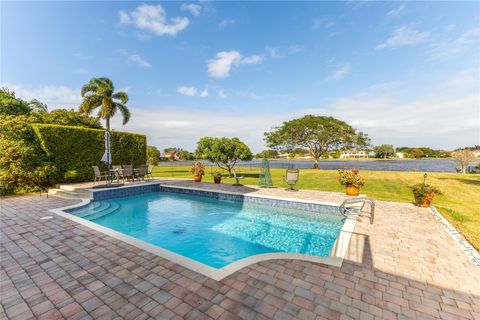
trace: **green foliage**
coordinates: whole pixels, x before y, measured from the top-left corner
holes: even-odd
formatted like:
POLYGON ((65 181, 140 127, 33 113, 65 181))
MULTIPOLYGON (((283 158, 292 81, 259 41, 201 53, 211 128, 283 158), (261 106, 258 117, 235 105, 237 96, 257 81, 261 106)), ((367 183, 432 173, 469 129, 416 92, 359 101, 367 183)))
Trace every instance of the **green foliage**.
POLYGON ((265 137, 268 147, 277 149, 281 148, 289 150, 293 150, 296 148, 306 148, 314 158, 314 168, 318 168, 318 161, 323 153, 342 149, 356 147, 363 148, 367 146, 370 140, 367 135, 360 132, 357 133, 355 129, 343 121, 331 117, 308 115, 303 117, 285 122, 279 127, 275 127, 273 131, 265 133, 265 137))
POLYGON ((0 194, 6 194, 16 192, 23 192, 36 191, 49 184, 52 175, 56 172, 56 168, 49 162, 45 153, 40 147, 35 134, 30 124, 31 119, 27 116, 10 116, 0 115, 0 181, 1 179, 0 194))
POLYGON ((152 165, 158 165, 161 154, 159 150, 154 146, 147 146, 147 164, 152 165))
POLYGON ((237 162, 240 160, 245 161, 253 160, 253 155, 247 145, 237 138, 224 138, 203 137, 198 142, 196 153, 203 158, 208 160, 214 163, 222 169, 227 170, 230 176, 232 175, 232 170, 237 162))
POLYGON ((69 126, 77 126, 96 129, 102 129, 102 126, 97 118, 92 117, 85 115, 73 110, 57 109, 47 113, 41 113, 37 115, 38 119, 37 123, 54 124, 69 126))
MULTIPOLYGON (((41 146, 47 155, 50 162, 54 165, 57 170, 53 178, 55 182, 70 181, 83 181, 93 179, 92 165, 100 165, 100 160, 104 152, 104 130, 91 129, 79 127, 65 126, 45 124, 33 124, 33 128, 38 137, 41 146), (75 174, 71 174, 74 170, 75 174)), ((111 134, 111 144, 112 160, 113 164, 131 164, 136 166, 146 163, 146 137, 143 135, 112 131, 111 134)))
POLYGON ((129 120, 131 115, 128 109, 125 105, 129 100, 128 95, 124 92, 114 92, 114 85, 110 79, 104 77, 102 78, 92 78, 87 85, 82 86, 81 94, 84 99, 80 107, 79 111, 89 116, 95 109, 99 108, 98 117, 106 120, 106 129, 110 131, 110 119, 115 115, 117 111, 121 111, 123 118, 123 124, 126 124, 129 120))
POLYGON ((428 198, 432 199, 434 195, 442 195, 441 191, 437 188, 431 185, 424 183, 419 183, 412 186, 411 187, 412 191, 417 202, 423 202, 424 199, 428 198))
POLYGON ((32 109, 27 102, 23 100, 16 97, 14 92, 8 90, 8 88, 0 88, 0 115, 12 115, 12 116, 29 114, 32 110, 32 109))
POLYGON ((262 152, 257 154, 255 157, 258 158, 262 158, 262 159, 266 157, 267 159, 271 159, 278 158, 279 154, 280 153, 276 150, 263 150, 262 152))
POLYGON ((376 159, 377 158, 385 158, 392 157, 395 153, 394 149, 392 145, 385 144, 381 144, 383 145, 377 146, 374 149, 376 159))

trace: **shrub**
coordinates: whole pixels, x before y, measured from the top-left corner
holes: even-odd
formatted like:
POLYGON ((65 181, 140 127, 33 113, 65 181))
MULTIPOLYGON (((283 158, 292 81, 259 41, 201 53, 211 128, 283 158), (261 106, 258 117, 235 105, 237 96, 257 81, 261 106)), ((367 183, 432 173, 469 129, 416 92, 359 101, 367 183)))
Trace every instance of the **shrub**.
POLYGON ((41 149, 36 136, 30 124, 31 119, 27 116, 22 115, 18 116, 8 116, 0 115, 0 194, 6 194, 16 192, 27 192, 36 191, 49 184, 51 180, 51 176, 55 174, 56 168, 49 162, 45 152, 41 149))
POLYGON ((205 167, 202 162, 196 161, 198 162, 193 163, 191 169, 192 174, 193 174, 196 176, 203 176, 205 173, 205 167))
MULTIPOLYGON (((32 126, 38 137, 41 146, 51 163, 57 169, 53 178, 55 182, 72 181, 83 181, 93 179, 93 172, 91 166, 101 164, 100 160, 104 152, 104 137, 105 131, 80 127, 44 124, 34 124, 32 126)), ((112 160, 113 164, 131 164, 136 166, 146 163, 146 137, 143 135, 113 131, 111 134, 111 146, 112 160)))

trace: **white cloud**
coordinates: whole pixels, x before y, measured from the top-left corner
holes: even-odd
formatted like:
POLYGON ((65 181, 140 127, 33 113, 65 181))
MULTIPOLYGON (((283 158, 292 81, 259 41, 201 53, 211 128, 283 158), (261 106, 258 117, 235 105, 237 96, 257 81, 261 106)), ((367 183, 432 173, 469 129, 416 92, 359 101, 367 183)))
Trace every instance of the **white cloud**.
POLYGON ((262 62, 262 57, 259 55, 253 55, 244 58, 239 62, 242 64, 258 64, 262 62))
POLYGON ((238 66, 242 64, 257 64, 261 63, 262 59, 261 55, 255 55, 244 57, 237 51, 234 50, 230 51, 223 51, 216 54, 215 58, 207 61, 208 73, 210 77, 219 78, 224 78, 228 77, 232 68, 238 66))
POLYGON ((416 30, 409 26, 406 26, 395 29, 392 34, 388 39, 376 46, 376 49, 381 49, 397 47, 404 46, 409 46, 419 44, 425 41, 429 37, 430 33, 428 32, 420 32, 416 30))
POLYGON ((218 25, 219 29, 222 29, 234 24, 235 22, 235 20, 231 19, 223 19, 223 21, 222 19, 218 25))
POLYGON ((350 71, 350 66, 349 64, 345 64, 343 65, 342 65, 332 72, 329 78, 331 79, 335 79, 336 80, 344 78, 350 71))
POLYGON ((177 87, 177 92, 183 95, 190 96, 196 96, 198 92, 198 90, 196 87, 180 86, 181 87, 177 87))
POLYGON ((118 12, 118 16, 120 21, 120 23, 125 24, 129 24, 131 21, 130 16, 124 11, 122 10, 118 12))
POLYGON ((267 47, 265 50, 270 57, 273 58, 280 58, 282 57, 279 52, 279 49, 274 47, 267 47))
POLYGON ((227 95, 225 93, 223 89, 220 89, 218 92, 218 96, 221 98, 227 98, 227 95))
POLYGON ((130 53, 125 50, 121 49, 120 52, 121 53, 127 57, 129 61, 133 62, 135 64, 140 67, 147 68, 153 67, 152 66, 149 62, 142 58, 139 54, 135 53, 130 53))
POLYGON ((193 16, 199 16, 201 12, 202 8, 203 7, 197 4, 191 3, 188 4, 184 3, 181 6, 181 10, 190 12, 193 16))
POLYGON ((302 52, 304 51, 304 47, 299 45, 291 45, 287 47, 266 47, 265 50, 267 56, 276 59, 281 58, 298 53, 302 52))
POLYGON ((30 87, 19 84, 6 83, 2 83, 0 87, 6 87, 15 92, 17 97, 26 100, 36 99, 46 104, 50 110, 58 108, 75 108, 79 106, 82 101, 80 90, 79 88, 73 88, 61 85, 44 85, 36 87, 30 87))
POLYGON ((377 90, 389 90, 397 87, 401 85, 401 83, 397 81, 393 81, 389 82, 377 83, 370 86, 370 89, 377 90))
POLYGON ((404 5, 400 5, 400 6, 394 9, 393 9, 387 13, 388 16, 392 16, 394 17, 398 16, 404 11, 405 7, 404 5))
POLYGON ((465 51, 471 47, 475 44, 479 42, 480 36, 480 28, 474 28, 465 31, 457 37, 449 41, 439 42, 432 45, 432 49, 431 53, 434 58, 449 58, 465 51))
POLYGON ((161 5, 155 5, 141 4, 131 12, 119 11, 118 15, 121 23, 126 24, 134 24, 138 29, 150 31, 159 36, 166 35, 170 35, 174 36, 179 32, 185 29, 189 24, 189 19, 185 17, 175 17, 171 18, 169 23, 167 20, 165 11, 161 5))
POLYGON ((191 86, 180 86, 176 88, 177 93, 191 97, 197 96, 203 98, 208 97, 209 93, 208 94, 208 89, 204 89, 204 90, 200 92, 198 89, 198 88, 191 86))

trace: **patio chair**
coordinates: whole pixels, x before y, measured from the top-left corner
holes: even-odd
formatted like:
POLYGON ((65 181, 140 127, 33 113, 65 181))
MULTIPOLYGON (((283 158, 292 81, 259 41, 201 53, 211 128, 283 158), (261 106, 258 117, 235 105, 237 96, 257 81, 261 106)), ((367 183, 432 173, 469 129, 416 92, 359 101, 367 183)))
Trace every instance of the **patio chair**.
POLYGON ((131 181, 135 181, 135 177, 133 167, 133 165, 123 165, 122 168, 122 173, 124 181, 125 181, 126 178, 128 182, 129 178, 131 181))
POLYGON ((117 178, 117 183, 119 182, 119 178, 120 179, 124 180, 123 174, 123 170, 121 165, 112 165, 112 171, 115 176, 116 180, 117 178))
POLYGON ((147 173, 146 176, 151 178, 152 179, 153 179, 152 170, 153 172, 154 165, 148 165, 147 173))
POLYGON ((237 181, 233 184, 231 185, 236 186, 243 186, 241 185, 239 180, 244 179, 244 176, 237 176, 236 172, 233 168, 232 171, 234 178, 237 181))
POLYGON ((108 182, 109 176, 109 172, 101 172, 98 166, 92 166, 95 175, 94 180, 94 185, 97 181, 99 182, 104 178, 106 183, 108 182))
POLYGON ((145 176, 147 175, 148 171, 148 166, 146 165, 140 165, 138 169, 135 171, 134 172, 134 176, 139 179, 142 178, 142 180, 145 180, 145 176))
POLYGON ((288 169, 286 170, 286 174, 284 177, 285 182, 289 185, 290 188, 286 190, 295 191, 297 190, 294 187, 297 183, 299 179, 299 169, 288 169))

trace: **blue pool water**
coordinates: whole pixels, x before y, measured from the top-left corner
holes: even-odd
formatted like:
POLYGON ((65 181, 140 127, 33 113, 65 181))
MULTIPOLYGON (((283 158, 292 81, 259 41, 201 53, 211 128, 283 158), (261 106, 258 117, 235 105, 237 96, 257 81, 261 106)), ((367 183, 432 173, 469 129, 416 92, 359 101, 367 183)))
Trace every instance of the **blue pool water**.
POLYGON ((98 224, 198 261, 215 268, 219 268, 246 257, 263 253, 280 252, 301 253, 320 256, 325 256, 329 254, 343 224, 342 216, 319 213, 310 213, 301 211, 237 202, 224 201, 198 196, 164 192, 155 192, 130 197, 92 202, 88 206, 71 210, 70 213, 92 221, 98 224))

